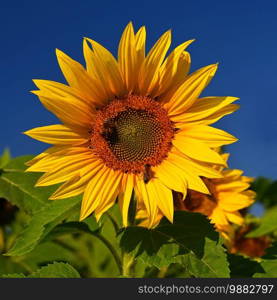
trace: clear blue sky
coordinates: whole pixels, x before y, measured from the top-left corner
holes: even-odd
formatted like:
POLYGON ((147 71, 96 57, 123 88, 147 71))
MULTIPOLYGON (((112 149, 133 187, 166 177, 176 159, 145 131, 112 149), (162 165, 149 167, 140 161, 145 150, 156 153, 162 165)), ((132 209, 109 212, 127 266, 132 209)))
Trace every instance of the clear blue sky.
POLYGON ((82 37, 87 36, 98 41, 115 53, 120 36, 125 25, 132 19, 136 28, 146 24, 148 35, 148 48, 166 29, 173 29, 173 45, 175 46, 188 39, 197 38, 189 48, 192 58, 192 70, 211 63, 220 62, 219 69, 215 78, 203 95, 227 95, 240 97, 241 110, 217 123, 216 126, 225 129, 237 136, 241 140, 227 149, 232 153, 230 167, 243 169, 248 176, 264 176, 277 179, 277 98, 276 94, 277 80, 277 17, 277 1, 256 1, 252 0, 216 1, 212 0, 178 1, 92 1, 70 1, 6 1, 1 4, 1 16, 0 21, 1 41, 0 54, 1 89, 0 148, 9 147, 13 156, 38 153, 48 146, 31 139, 20 133, 33 127, 56 123, 55 118, 45 110, 35 96, 28 92, 34 88, 32 79, 49 79, 64 82, 55 58, 55 48, 61 49, 82 63, 82 37))

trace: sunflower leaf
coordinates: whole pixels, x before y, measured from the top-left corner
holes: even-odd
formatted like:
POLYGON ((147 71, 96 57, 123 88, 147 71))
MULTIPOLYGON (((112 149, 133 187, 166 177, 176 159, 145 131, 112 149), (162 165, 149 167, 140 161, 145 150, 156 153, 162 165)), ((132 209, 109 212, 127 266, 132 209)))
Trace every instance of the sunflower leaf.
POLYGON ((252 278, 255 273, 258 272, 264 273, 264 270, 260 264, 260 263, 254 260, 252 260, 241 255, 232 254, 228 254, 228 259, 231 272, 230 276, 232 277, 230 278, 252 278))
POLYGON ((277 230, 277 221, 276 223, 277 215, 277 206, 266 211, 265 215, 261 218, 260 226, 247 234, 247 237, 257 237, 265 235, 277 230))
POLYGON ((22 156, 11 160, 5 165, 3 169, 0 173, 0 197, 5 198, 13 204, 17 206, 24 211, 29 214, 33 214, 41 209, 45 205, 48 203, 48 197, 52 194, 56 187, 33 187, 41 174, 39 173, 26 173, 24 172, 26 168, 25 163, 33 157, 31 156, 22 156))
POLYGON ((148 266, 154 266, 158 268, 169 265, 176 262, 189 269, 190 274, 197 277, 229 277, 229 271, 227 258, 218 235, 214 230, 208 219, 199 213, 175 212, 173 225, 164 219, 161 222, 155 229, 148 229, 140 227, 127 227, 120 236, 120 244, 124 251, 134 256, 135 258, 143 260, 148 266))
POLYGON ((252 276, 255 278, 277 278, 277 260, 275 259, 262 259, 260 263, 260 267, 262 267, 258 270, 256 270, 256 273, 252 276), (260 270, 261 269, 263 270, 260 270))
POLYGON ((13 246, 5 255, 10 256, 17 256, 25 254, 33 250, 36 245, 54 228, 63 220, 64 220, 71 211, 74 210, 77 205, 80 205, 81 199, 80 197, 75 197, 73 198, 65 199, 54 201, 49 201, 50 203, 42 208, 30 221, 30 222, 18 238, 13 246))
POLYGON ((21 273, 17 273, 7 274, 0 276, 3 278, 80 278, 80 274, 78 273, 76 269, 73 268, 70 264, 61 262, 55 262, 51 264, 49 264, 39 269, 33 273, 31 275, 27 276, 21 273))

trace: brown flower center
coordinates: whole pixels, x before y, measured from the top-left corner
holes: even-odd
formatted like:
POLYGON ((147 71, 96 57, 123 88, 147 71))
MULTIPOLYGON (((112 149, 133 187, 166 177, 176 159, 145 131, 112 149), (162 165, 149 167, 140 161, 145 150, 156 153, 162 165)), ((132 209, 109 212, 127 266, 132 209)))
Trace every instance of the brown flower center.
POLYGON ((109 105, 98 111, 92 133, 90 142, 93 150, 104 162, 108 167, 125 172, 139 173, 144 171, 146 166, 154 166, 159 164, 167 155, 170 149, 174 131, 172 124, 166 112, 159 103, 148 97, 130 95, 126 98, 113 100, 109 105))

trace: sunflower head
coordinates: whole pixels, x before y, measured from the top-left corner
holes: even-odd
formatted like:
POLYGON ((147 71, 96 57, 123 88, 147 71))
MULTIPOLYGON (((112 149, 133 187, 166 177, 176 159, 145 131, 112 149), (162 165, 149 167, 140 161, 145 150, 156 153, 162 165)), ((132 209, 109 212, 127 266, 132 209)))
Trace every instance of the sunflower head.
POLYGON ((203 90, 209 84, 217 69, 217 64, 209 65, 189 74, 190 64, 190 56, 186 49, 194 40, 190 40, 178 46, 166 57, 171 41, 171 31, 165 32, 158 40, 147 54, 145 53, 146 31, 144 26, 135 32, 132 23, 128 23, 119 42, 117 59, 108 50, 92 39, 85 38, 83 43, 86 68, 57 49, 57 58, 68 85, 46 80, 34 80, 38 90, 32 92, 39 97, 43 105, 60 119, 62 124, 40 127, 24 132, 35 139, 54 145, 28 163, 28 171, 46 173, 37 181, 37 186, 41 186, 63 183, 50 199, 66 198, 84 193, 83 197, 80 220, 95 212, 97 219, 117 201, 122 211, 124 227, 127 225, 128 208, 133 190, 139 202, 144 205, 151 227, 160 213, 172 221, 174 209, 174 193, 179 192, 185 197, 188 189, 205 194, 211 193, 202 178, 219 178, 223 175, 212 166, 226 166, 226 162, 213 148, 235 142, 236 138, 221 130, 209 126, 222 117, 235 111, 238 107, 234 102, 238 98, 230 97, 199 97, 203 90))

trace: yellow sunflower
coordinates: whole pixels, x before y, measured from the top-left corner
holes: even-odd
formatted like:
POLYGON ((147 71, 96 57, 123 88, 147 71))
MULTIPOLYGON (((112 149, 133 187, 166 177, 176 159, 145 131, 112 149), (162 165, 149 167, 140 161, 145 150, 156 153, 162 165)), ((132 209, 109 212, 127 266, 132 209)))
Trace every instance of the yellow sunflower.
POLYGON ((97 219, 118 200, 122 211, 124 227, 127 225, 128 209, 133 189, 139 201, 144 203, 151 226, 160 210, 171 222, 173 219, 173 190, 185 195, 188 188, 205 194, 210 192, 200 177, 221 178, 220 172, 214 169, 212 165, 226 166, 226 162, 211 148, 235 142, 236 138, 221 130, 208 126, 222 117, 236 110, 239 106, 233 103, 238 98, 230 97, 199 97, 216 72, 217 64, 206 66, 188 75, 190 64, 190 56, 184 49, 194 41, 192 39, 178 46, 166 57, 171 41, 171 31, 167 31, 161 36, 146 56, 145 53, 146 30, 143 26, 135 33, 132 23, 128 23, 119 42, 117 61, 108 50, 93 40, 85 37, 83 45, 86 68, 59 50, 56 51, 59 64, 68 85, 46 80, 33 80, 39 90, 33 91, 39 98, 43 105, 60 119, 63 124, 40 127, 25 132, 29 137, 54 145, 28 163, 28 171, 45 173, 37 182, 36 186, 46 186, 59 183, 63 183, 49 199, 61 199, 84 193, 80 216, 80 221, 94 212, 97 219))

